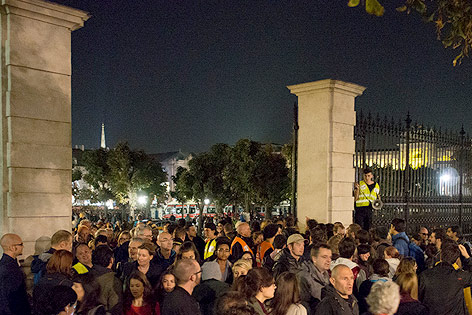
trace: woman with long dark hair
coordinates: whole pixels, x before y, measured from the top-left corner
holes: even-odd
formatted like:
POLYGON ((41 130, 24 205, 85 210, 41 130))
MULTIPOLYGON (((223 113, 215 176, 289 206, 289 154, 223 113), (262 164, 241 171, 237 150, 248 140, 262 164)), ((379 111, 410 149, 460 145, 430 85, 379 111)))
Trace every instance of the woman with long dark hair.
POLYGON ((305 307, 300 304, 300 299, 299 284, 296 275, 293 273, 287 272, 283 272, 279 277, 276 284, 277 288, 273 299, 271 303, 272 308, 271 315, 307 315, 307 311, 305 307))
POLYGON ((124 315, 153 315, 160 314, 160 309, 153 300, 152 289, 150 284, 146 276, 142 272, 135 270, 131 274, 128 278, 125 285, 124 298, 124 315))
POLYGON ((172 268, 169 268, 162 274, 159 281, 157 286, 154 289, 154 296, 156 301, 159 306, 163 304, 162 303, 165 297, 174 290, 176 285, 176 281, 175 277, 172 272, 172 268))
POLYGON ((98 299, 100 294, 100 287, 98 283, 94 279, 94 278, 91 274, 88 273, 75 276, 72 281, 74 283, 72 287, 77 295, 77 302, 76 315, 86 315, 90 314, 97 315, 103 315, 107 314, 105 307, 100 303, 98 299))
POLYGON ((268 300, 274 297, 274 294, 276 286, 274 280, 274 279, 267 269, 263 268, 255 268, 250 270, 246 276, 240 278, 237 287, 240 292, 245 295, 248 302, 248 305, 252 306, 258 315, 266 315, 270 314, 270 311, 265 303, 268 300))

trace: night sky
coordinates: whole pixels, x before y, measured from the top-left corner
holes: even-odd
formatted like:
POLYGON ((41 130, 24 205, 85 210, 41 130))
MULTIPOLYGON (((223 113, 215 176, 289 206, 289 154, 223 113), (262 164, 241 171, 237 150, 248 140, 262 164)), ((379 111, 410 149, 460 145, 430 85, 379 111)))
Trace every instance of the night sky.
POLYGON ((357 99, 355 108, 401 118, 410 110, 413 120, 446 128, 458 129, 463 124, 467 132, 472 131, 472 77, 472 59, 464 59, 462 65, 452 67, 452 61, 458 52, 444 48, 436 38, 434 25, 423 23, 419 17, 396 12, 393 7, 387 7, 383 18, 369 16, 361 8, 347 8, 347 0, 227 1, 163 1, 57 0, 56 2, 87 11, 92 15, 83 28, 72 33, 72 143, 91 148, 99 147, 102 120, 106 126, 107 145, 112 147, 119 141, 127 140, 132 147, 154 153, 178 150, 200 153, 219 141, 233 145, 241 137, 263 142, 285 143, 290 140, 292 124, 292 105, 296 99, 285 86, 330 78, 356 83, 368 87, 362 96, 357 99))

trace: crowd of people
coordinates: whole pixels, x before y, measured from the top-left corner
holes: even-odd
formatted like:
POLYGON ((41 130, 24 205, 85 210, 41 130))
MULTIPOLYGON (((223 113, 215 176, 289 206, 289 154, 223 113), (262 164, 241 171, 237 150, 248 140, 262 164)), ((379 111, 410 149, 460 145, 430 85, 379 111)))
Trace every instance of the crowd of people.
POLYGON ((62 229, 51 236, 49 245, 43 253, 34 256, 31 266, 33 285, 30 291, 17 260, 24 250, 21 235, 5 234, 0 239, 3 255, 0 261, 0 314, 38 315, 75 314, 175 315, 180 314, 302 315, 347 314, 422 314, 472 314, 472 302, 470 290, 472 283, 471 244, 462 239, 460 227, 429 229, 422 227, 415 236, 405 234, 405 220, 395 218, 389 227, 377 226, 367 231, 354 223, 345 228, 342 223, 325 224, 306 218, 306 232, 301 234, 293 217, 251 222, 234 221, 230 218, 209 219, 204 223, 201 237, 192 221, 182 219, 157 227, 150 222, 136 222, 133 227, 99 221, 94 222, 81 215, 72 233, 62 229))

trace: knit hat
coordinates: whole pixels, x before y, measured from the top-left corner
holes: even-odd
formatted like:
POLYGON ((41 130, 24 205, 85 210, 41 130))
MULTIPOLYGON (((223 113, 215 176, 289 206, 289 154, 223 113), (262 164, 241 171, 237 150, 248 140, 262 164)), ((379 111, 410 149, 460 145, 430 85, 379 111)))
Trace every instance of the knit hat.
POLYGON ((204 281, 209 279, 213 279, 220 280, 221 282, 222 276, 221 271, 219 265, 216 261, 210 261, 204 263, 201 268, 202 272, 202 281, 204 281))

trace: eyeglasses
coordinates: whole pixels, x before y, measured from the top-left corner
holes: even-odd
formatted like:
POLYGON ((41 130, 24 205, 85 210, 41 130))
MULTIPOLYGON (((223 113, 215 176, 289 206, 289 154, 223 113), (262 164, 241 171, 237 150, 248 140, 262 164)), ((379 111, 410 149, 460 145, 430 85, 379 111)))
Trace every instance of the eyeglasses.
POLYGON ((11 246, 24 246, 24 244, 22 243, 18 243, 20 244, 14 244, 11 246))
POLYGON ((193 274, 195 275, 199 275, 197 274, 202 273, 202 270, 199 271, 195 273, 193 274))
POLYGON ((430 234, 428 233, 419 233, 419 234, 427 236, 430 234))
POLYGON ((228 249, 218 249, 218 252, 223 253, 228 253, 231 251, 228 249))

